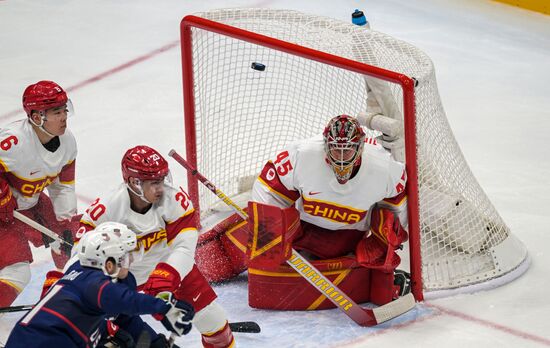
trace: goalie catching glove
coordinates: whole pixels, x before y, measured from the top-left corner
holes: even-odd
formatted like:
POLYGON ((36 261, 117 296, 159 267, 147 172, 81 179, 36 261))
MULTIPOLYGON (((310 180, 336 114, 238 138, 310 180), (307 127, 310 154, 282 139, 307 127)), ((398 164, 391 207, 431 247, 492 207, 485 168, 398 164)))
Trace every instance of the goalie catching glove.
POLYGON ((195 312, 193 306, 186 302, 175 299, 171 292, 161 292, 156 297, 166 301, 169 306, 168 310, 164 315, 158 314, 153 315, 154 318, 161 321, 165 328, 179 336, 185 335, 190 332, 192 327, 191 320, 193 319, 195 312))

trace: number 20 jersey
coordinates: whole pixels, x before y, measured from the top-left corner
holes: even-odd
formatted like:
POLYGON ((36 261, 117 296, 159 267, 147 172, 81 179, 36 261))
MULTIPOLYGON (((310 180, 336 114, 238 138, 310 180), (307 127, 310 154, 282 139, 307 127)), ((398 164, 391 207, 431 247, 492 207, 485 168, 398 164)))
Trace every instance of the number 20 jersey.
MULTIPOLYGON (((198 235, 195 210, 188 196, 182 189, 178 190, 168 185, 164 186, 164 194, 160 201, 152 206, 146 213, 140 214, 131 209, 128 189, 125 184, 121 184, 117 189, 106 198, 98 198, 86 211, 81 220, 81 227, 76 235, 77 239, 81 238, 83 232, 93 229, 102 222, 112 221, 122 223, 136 233, 139 241, 144 247, 144 255, 142 260, 131 264, 129 269, 134 274, 138 285, 144 284, 150 274, 159 262, 164 262, 176 269, 182 279, 189 273, 194 264, 194 256, 198 235)), ((72 248, 74 253, 77 248, 72 248)))

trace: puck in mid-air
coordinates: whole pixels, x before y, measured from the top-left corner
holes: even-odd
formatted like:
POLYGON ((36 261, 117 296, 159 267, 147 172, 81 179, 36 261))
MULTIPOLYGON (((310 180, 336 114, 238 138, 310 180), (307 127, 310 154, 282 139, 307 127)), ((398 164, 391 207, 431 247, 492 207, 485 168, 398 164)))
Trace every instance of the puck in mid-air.
POLYGON ((254 62, 251 64, 251 68, 258 71, 264 71, 266 67, 264 64, 256 62, 254 62))

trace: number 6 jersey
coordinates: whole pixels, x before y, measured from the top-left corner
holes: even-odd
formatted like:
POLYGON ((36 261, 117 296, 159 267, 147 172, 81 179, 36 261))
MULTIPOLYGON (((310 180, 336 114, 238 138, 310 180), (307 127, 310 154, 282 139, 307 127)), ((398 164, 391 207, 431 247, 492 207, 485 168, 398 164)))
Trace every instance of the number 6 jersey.
POLYGON ((46 149, 39 140, 28 119, 12 122, 7 128, 0 129, 0 174, 8 183, 17 201, 19 210, 25 210, 35 206, 42 191, 46 188, 52 201, 56 215, 58 219, 68 219, 76 214, 75 175, 75 161, 77 153, 76 141, 72 133, 66 128, 64 135, 59 136, 59 147, 53 152, 46 149))

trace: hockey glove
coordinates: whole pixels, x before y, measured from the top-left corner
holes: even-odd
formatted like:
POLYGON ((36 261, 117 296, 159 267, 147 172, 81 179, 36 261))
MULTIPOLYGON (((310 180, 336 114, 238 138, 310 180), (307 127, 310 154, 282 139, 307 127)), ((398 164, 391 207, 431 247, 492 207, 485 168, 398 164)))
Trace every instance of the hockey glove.
POLYGON ((116 324, 111 320, 107 319, 104 324, 106 325, 106 336, 101 338, 98 345, 99 348, 129 348, 136 347, 134 340, 130 333, 120 328, 120 326, 116 324))
POLYGON ((152 341, 150 346, 148 347, 151 348, 179 348, 179 346, 175 344, 168 339, 162 334, 158 334, 157 338, 152 341))
POLYGON ((195 314, 193 306, 184 301, 180 301, 174 298, 173 294, 169 292, 161 292, 156 296, 167 302, 169 309, 164 315, 155 314, 154 317, 162 322, 165 328, 179 336, 186 335, 191 330, 192 326, 191 321, 195 314))
POLYGON ((11 191, 11 190, 8 184, 5 180, 0 180, 0 223, 4 225, 11 225, 14 221, 13 211, 17 208, 17 202, 11 191))
POLYGON ((161 262, 157 266, 150 275, 147 281, 143 287, 143 291, 147 294, 154 296, 161 292, 167 291, 172 292, 176 290, 179 286, 181 279, 178 271, 168 264, 161 262))

